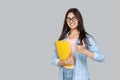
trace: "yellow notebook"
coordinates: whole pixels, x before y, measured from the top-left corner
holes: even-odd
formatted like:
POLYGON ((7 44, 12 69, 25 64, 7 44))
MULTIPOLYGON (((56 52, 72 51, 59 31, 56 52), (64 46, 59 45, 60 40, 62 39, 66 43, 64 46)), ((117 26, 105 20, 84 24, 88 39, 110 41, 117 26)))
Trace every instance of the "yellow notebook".
MULTIPOLYGON (((56 47, 59 59, 62 60, 66 60, 70 55, 71 51, 70 47, 70 43, 68 41, 62 40, 60 41, 56 41, 56 47)), ((73 65, 69 64, 64 66, 69 66, 69 67, 73 65)))

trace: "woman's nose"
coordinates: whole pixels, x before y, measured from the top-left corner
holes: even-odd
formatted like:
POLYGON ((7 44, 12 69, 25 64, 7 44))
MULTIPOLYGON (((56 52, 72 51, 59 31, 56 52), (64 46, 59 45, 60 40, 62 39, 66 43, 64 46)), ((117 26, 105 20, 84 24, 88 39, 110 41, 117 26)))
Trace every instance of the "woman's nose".
POLYGON ((73 22, 72 18, 70 21, 71 25, 73 22))

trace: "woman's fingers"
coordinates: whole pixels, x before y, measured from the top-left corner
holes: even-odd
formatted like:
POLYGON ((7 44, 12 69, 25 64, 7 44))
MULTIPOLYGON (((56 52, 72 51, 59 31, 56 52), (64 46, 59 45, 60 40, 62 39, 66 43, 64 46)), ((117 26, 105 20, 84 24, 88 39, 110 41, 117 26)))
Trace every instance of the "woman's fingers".
POLYGON ((78 52, 80 48, 80 45, 76 45, 76 51, 78 52))
POLYGON ((76 51, 79 52, 80 52, 84 49, 85 49, 86 46, 83 39, 82 42, 83 45, 76 45, 76 51))
POLYGON ((80 52, 83 46, 81 45, 77 45, 76 47, 76 51, 79 52, 80 52))
POLYGON ((74 61, 73 56, 69 56, 67 60, 65 60, 65 64, 74 64, 74 61))

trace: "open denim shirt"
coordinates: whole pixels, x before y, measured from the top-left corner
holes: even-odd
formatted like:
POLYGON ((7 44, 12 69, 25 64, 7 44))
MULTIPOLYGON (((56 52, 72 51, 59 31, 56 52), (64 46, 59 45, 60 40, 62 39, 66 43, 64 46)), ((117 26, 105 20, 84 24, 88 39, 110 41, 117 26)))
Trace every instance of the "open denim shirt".
MULTIPOLYGON (((84 54, 80 53, 76 51, 76 47, 75 46, 81 42, 79 41, 81 40, 77 39, 76 44, 74 46, 74 50, 75 64, 74 72, 73 76, 73 80, 90 80, 89 74, 87 66, 87 58, 88 56, 84 54)), ((93 52, 94 54, 94 58, 93 59, 94 61, 103 62, 104 60, 104 56, 102 52, 101 52, 94 39, 89 35, 87 35, 87 40, 89 40, 90 46, 86 48, 89 50, 93 52)), ((63 67, 61 66, 59 66, 58 65, 59 58, 58 57, 56 49, 55 48, 54 54, 51 59, 51 63, 57 66, 59 67, 57 68, 59 68, 59 79, 57 80, 63 80, 63 67)), ((63 40, 66 40, 68 36, 69 32, 68 32, 65 39, 63 40)))

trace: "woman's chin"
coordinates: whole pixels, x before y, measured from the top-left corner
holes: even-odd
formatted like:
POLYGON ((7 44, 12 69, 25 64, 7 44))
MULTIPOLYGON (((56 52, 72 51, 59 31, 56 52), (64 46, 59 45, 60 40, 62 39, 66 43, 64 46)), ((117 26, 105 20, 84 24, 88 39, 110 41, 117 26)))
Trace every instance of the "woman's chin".
POLYGON ((69 27, 72 29, 76 29, 76 27, 74 26, 69 27))

